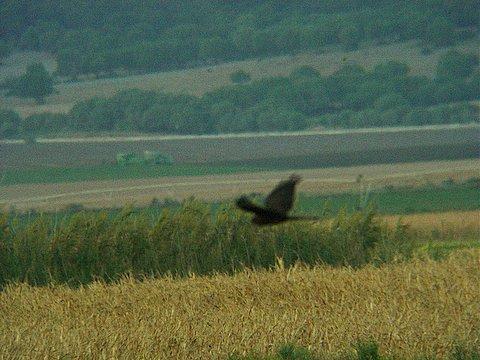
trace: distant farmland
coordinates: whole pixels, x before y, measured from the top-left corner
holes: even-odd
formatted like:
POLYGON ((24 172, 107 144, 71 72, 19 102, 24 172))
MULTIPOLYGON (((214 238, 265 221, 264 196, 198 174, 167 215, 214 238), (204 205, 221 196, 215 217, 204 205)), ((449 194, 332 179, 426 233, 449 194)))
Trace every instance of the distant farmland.
POLYGON ((155 150, 172 156, 176 163, 222 165, 226 164, 297 168, 422 161, 445 159, 460 159, 477 157, 480 152, 480 126, 476 124, 373 129, 338 130, 312 132, 214 135, 194 136, 154 136, 115 138, 40 139, 34 144, 27 144, 22 141, 0 141, 0 169, 21 169, 47 167, 68 167, 96 165, 113 163, 117 153, 124 152, 142 153, 146 150, 155 150))
MULTIPOLYGON (((39 170, 29 170, 31 182, 26 181, 22 183, 0 186, 0 207, 9 206, 25 210, 33 208, 55 211, 65 208, 72 204, 81 204, 90 208, 118 207, 133 204, 144 206, 150 204, 153 198, 161 200, 183 200, 192 196, 208 201, 229 200, 243 193, 267 193, 279 181, 289 176, 293 170, 248 172, 239 171, 238 173, 185 176, 163 176, 153 173, 140 178, 125 179, 120 176, 112 176, 103 180, 93 180, 73 178, 63 183, 61 175, 57 177, 48 176, 35 183, 36 173, 43 173, 39 170)), ((308 169, 297 169, 304 179, 299 188, 299 192, 318 195, 379 189, 394 187, 425 187, 425 191, 416 194, 409 190, 404 193, 393 194, 398 211, 409 213, 417 209, 421 211, 437 211, 459 209, 480 209, 478 190, 464 187, 458 188, 452 185, 473 181, 480 176, 480 160, 476 159, 422 162, 308 169), (361 182, 357 181, 359 174, 363 175, 361 182), (444 188, 431 188, 436 185, 444 188)), ((312 212, 323 210, 323 204, 328 200, 332 200, 337 207, 358 202, 358 194, 352 193, 337 196, 333 199, 311 198, 300 201, 306 206, 305 211, 312 212)), ((381 199, 371 192, 368 198, 377 201, 381 199)), ((384 209, 393 207, 387 200, 384 209)))

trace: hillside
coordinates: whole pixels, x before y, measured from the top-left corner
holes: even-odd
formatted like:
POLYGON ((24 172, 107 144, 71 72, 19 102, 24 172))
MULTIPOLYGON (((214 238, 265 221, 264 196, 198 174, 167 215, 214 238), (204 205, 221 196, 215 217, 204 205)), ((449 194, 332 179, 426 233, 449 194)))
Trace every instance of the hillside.
MULTIPOLYGON (((15 110, 23 117, 33 114, 45 112, 66 113, 78 102, 97 96, 112 96, 122 90, 139 89, 200 96, 207 92, 232 84, 229 75, 238 70, 243 70, 251 75, 252 80, 275 76, 286 76, 299 66, 311 66, 324 75, 330 75, 347 63, 354 63, 369 68, 387 61, 397 61, 409 65, 412 74, 433 77, 438 59, 449 49, 445 48, 437 49, 428 54, 423 54, 421 45, 416 40, 390 45, 367 45, 358 50, 346 51, 336 47, 322 53, 305 53, 222 63, 217 65, 182 70, 133 75, 104 79, 93 79, 74 82, 59 82, 55 87, 55 93, 46 98, 46 104, 39 105, 32 99, 0 96, 0 107, 7 107, 15 110)), ((29 52, 20 54, 13 54, 3 61, 4 65, 0 67, 0 81, 12 75, 18 75, 25 71, 27 65, 40 61, 46 65, 47 69, 54 71, 57 67, 56 62, 52 56, 44 53, 29 52)), ((480 39, 472 39, 452 47, 463 52, 475 52, 480 46, 480 39)))
POLYGON ((472 14, 480 5, 478 0, 445 3, 434 0, 395 2, 327 1, 319 3, 306 0, 290 3, 271 0, 226 2, 134 1, 122 5, 95 1, 74 3, 60 1, 55 8, 42 3, 9 0, 0 5, 6 20, 0 29, 0 56, 3 62, 0 78, 0 138, 23 138, 30 142, 41 136, 73 136, 86 133, 208 134, 306 130, 320 128, 351 128, 437 124, 470 123, 478 121, 479 108, 474 104, 480 97, 479 45, 477 20, 472 14), (26 65, 25 73, 17 76, 26 65))
POLYGON ((355 49, 364 42, 390 43, 420 38, 427 48, 450 45, 459 40, 473 35, 478 24, 477 16, 480 5, 478 0, 448 1, 429 0, 397 2, 389 0, 374 1, 342 0, 282 2, 274 0, 208 1, 192 1, 172 0, 159 2, 154 0, 121 2, 85 1, 74 2, 62 0, 53 3, 27 0, 7 0, 0 3, 2 22, 0 26, 0 57, 13 49, 39 50, 54 53, 58 61, 58 73, 73 77, 88 73, 102 74, 123 69, 131 71, 162 71, 249 58, 298 53, 307 50, 318 50, 330 45, 340 45, 347 49, 355 49))

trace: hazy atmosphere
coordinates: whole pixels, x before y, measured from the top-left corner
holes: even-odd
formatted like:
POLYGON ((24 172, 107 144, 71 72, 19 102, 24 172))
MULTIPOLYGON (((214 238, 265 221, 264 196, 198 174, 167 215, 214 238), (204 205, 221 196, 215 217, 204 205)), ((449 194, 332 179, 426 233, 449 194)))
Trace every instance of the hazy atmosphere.
POLYGON ((3 0, 0 9, 0 359, 80 358, 143 359, 480 359, 480 28, 480 0, 363 1, 349 0, 129 1, 3 0))

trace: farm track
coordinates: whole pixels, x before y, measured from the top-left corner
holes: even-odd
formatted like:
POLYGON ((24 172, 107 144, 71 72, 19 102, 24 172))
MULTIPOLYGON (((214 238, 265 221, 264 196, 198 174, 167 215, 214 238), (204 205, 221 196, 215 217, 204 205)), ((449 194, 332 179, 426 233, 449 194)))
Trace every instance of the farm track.
MULTIPOLYGON (((14 185, 0 187, 0 206, 8 207, 12 206, 21 210, 33 208, 48 210, 59 210, 73 203, 95 208, 122 206, 127 204, 146 205, 154 198, 161 199, 167 198, 181 200, 192 196, 206 200, 230 199, 242 193, 267 192, 279 180, 289 176, 293 170, 262 172, 224 175, 164 177, 149 179, 74 182, 76 183, 14 185)), ((419 186, 429 183, 439 183, 450 178, 456 181, 462 181, 475 176, 480 176, 480 158, 471 160, 423 162, 328 168, 296 170, 304 179, 298 191, 309 193, 331 193, 352 190, 381 187, 388 185, 401 186, 419 186), (363 176, 361 184, 357 183, 358 174, 363 176)))

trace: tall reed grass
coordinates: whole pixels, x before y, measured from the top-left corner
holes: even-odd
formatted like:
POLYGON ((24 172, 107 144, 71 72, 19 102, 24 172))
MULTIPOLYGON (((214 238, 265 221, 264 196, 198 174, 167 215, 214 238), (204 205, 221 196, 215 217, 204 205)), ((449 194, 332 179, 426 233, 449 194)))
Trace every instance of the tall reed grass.
POLYGON ((171 274, 181 276, 192 274, 232 273, 245 268, 273 268, 280 257, 286 267, 299 262, 309 265, 319 264, 361 266, 368 263, 380 263, 400 257, 408 257, 413 248, 413 239, 403 226, 390 227, 380 221, 372 209, 351 213, 340 211, 333 221, 299 222, 263 228, 252 226, 248 215, 242 214, 227 204, 213 210, 212 206, 190 199, 174 212, 166 208, 155 218, 147 211, 135 212, 130 208, 126 208, 113 216, 107 212, 80 212, 60 220, 40 215, 28 221, 21 221, 7 213, 0 214, 0 287, 9 282, 24 282, 34 285, 43 285, 51 283, 84 284, 97 280, 114 281, 126 274, 139 278, 152 275, 171 274))

